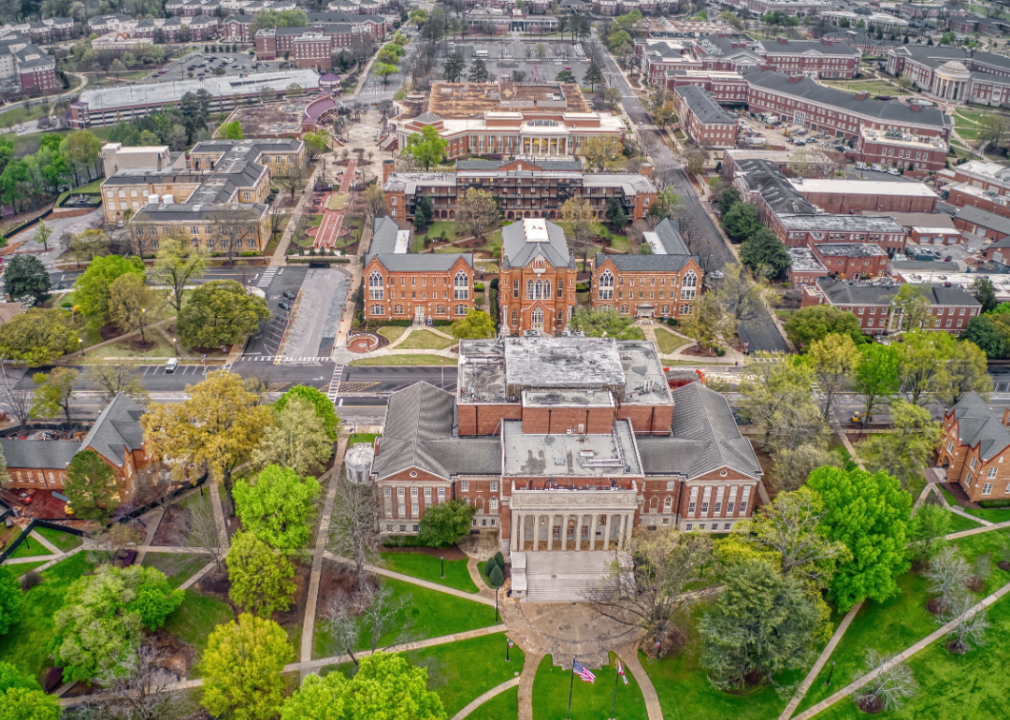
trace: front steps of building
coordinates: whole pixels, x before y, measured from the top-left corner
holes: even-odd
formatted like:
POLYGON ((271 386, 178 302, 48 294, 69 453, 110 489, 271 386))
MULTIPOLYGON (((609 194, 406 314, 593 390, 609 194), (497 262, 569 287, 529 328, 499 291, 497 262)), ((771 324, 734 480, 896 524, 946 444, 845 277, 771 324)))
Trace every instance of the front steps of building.
POLYGON ((586 592, 598 587, 611 572, 612 565, 618 558, 618 553, 613 551, 541 551, 537 552, 511 552, 513 595, 525 602, 544 603, 587 602, 586 592))

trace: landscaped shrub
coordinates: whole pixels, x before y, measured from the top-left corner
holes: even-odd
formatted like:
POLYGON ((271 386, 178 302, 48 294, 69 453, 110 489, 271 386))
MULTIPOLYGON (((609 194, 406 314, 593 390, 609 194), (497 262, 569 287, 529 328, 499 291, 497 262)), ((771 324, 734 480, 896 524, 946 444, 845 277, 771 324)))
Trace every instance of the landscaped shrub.
POLYGON ((589 285, 586 283, 577 283, 576 286, 576 291, 579 292, 585 292, 589 290, 589 285))
POLYGON ((413 322, 414 321, 407 319, 391 319, 375 323, 376 326, 408 327, 412 326, 413 322))
POLYGON ((477 292, 483 292, 485 288, 484 283, 479 282, 474 284, 474 290, 477 292))
POLYGON ((490 583, 493 587, 497 587, 501 585, 504 579, 504 576, 501 568, 496 565, 495 564, 488 578, 490 583))
POLYGON ((666 321, 669 326, 673 327, 677 326, 678 322, 676 318, 670 318, 666 321))
POLYGON ((990 500, 983 500, 979 501, 979 505, 984 508, 1010 508, 1010 503, 1005 499, 994 499, 990 500))
POLYGON ((503 569, 504 569, 505 565, 503 554, 500 551, 495 554, 494 559, 497 565, 503 569))

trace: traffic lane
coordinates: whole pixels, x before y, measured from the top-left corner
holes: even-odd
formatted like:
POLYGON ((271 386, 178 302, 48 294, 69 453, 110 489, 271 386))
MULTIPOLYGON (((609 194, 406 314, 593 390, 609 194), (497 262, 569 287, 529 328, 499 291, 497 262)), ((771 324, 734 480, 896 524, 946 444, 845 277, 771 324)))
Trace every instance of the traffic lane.
POLYGON ((435 366, 347 366, 343 368, 341 382, 402 382, 406 381, 421 382, 438 382, 442 381, 455 383, 457 379, 457 365, 448 359, 445 367, 435 366))
MULTIPOLYGON (((282 267, 264 290, 268 307, 272 314, 272 319, 260 325, 260 331, 248 340, 243 356, 273 356, 277 354, 284 331, 290 318, 290 311, 280 307, 281 302, 291 306, 308 272, 308 268, 302 267, 282 267), (284 297, 285 292, 292 297, 284 297)), ((258 275, 257 283, 261 281, 258 275)))

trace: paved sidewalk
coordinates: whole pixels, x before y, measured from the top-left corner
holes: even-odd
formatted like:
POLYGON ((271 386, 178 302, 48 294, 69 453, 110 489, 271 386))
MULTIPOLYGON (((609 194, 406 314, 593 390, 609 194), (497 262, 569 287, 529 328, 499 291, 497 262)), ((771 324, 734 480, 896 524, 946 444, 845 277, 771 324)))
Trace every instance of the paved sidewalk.
POLYGON ((518 720, 533 720, 532 697, 533 684, 538 666, 544 657, 544 653, 536 651, 528 651, 524 649, 525 655, 525 664, 520 679, 518 694, 518 720))
POLYGON ((475 710, 489 700, 506 691, 519 685, 521 677, 515 677, 498 686, 489 690, 468 704, 453 717, 452 720, 462 720, 468 716, 475 710))
MULTIPOLYGON (((147 524, 147 531, 143 543, 142 548, 152 545, 158 528, 165 514, 165 507, 159 507, 151 516, 149 520, 146 520, 147 524)), ((135 559, 135 564, 142 565, 148 551, 147 549, 140 549, 135 559)))
MULTIPOLYGON (((870 682, 873 674, 866 674, 819 703, 797 716, 792 720, 808 720, 827 708, 855 692, 870 682)), ((880 672, 885 671, 911 657, 924 648, 943 637, 956 626, 960 618, 948 623, 895 656, 889 661, 880 667, 880 672)), ((987 608, 1010 591, 1010 582, 985 598, 966 612, 964 616, 971 617, 982 609, 987 608)))
POLYGON ((30 535, 30 537, 48 550, 54 554, 63 554, 63 551, 35 530, 34 528, 30 535))
POLYGON ((312 194, 311 190, 314 186, 318 175, 324 165, 319 162, 307 182, 305 190, 292 211, 286 227, 269 263, 269 267, 282 267, 287 265, 286 256, 289 245, 302 215, 307 200, 312 194))
POLYGON ((811 669, 801 683, 793 697, 780 716, 778 720, 789 720, 816 679, 847 630, 855 616, 864 603, 860 602, 849 610, 838 627, 827 645, 820 655, 811 669))
POLYGON ((468 556, 467 569, 471 579, 478 589, 479 596, 493 600, 495 599, 495 591, 488 587, 486 582, 481 576, 478 566, 478 562, 476 558, 468 556))
POLYGON ((196 573, 179 586, 179 590, 186 590, 193 586, 209 573, 215 569, 216 563, 212 560, 196 573))
POLYGON ((617 653, 618 657, 622 660, 625 667, 633 676, 637 682, 644 698, 649 720, 663 720, 663 715, 658 695, 652 682, 638 658, 638 647, 636 643, 617 653))

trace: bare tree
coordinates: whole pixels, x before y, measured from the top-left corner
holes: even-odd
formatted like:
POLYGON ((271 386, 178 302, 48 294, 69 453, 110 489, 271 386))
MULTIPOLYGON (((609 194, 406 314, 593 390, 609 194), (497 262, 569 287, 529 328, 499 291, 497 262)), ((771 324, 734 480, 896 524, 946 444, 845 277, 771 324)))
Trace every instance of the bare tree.
POLYGON ((368 578, 364 571, 364 566, 376 561, 381 543, 378 528, 378 499, 373 485, 354 483, 343 474, 340 479, 336 491, 331 519, 331 531, 327 546, 328 551, 337 556, 345 558, 354 565, 357 576, 359 592, 364 592, 368 578))
POLYGON ((954 622, 954 627, 947 633, 951 641, 948 647, 953 652, 961 654, 968 652, 973 644, 980 647, 986 645, 985 632, 990 627, 986 610, 983 606, 974 611, 975 598, 966 592, 962 591, 953 598, 938 616, 937 620, 943 625, 954 622))
POLYGON ((351 597, 342 593, 337 593, 327 598, 322 614, 325 619, 324 624, 330 636, 336 645, 345 651, 358 668, 359 663, 354 654, 359 645, 361 632, 359 617, 362 613, 363 609, 360 604, 360 596, 351 597))
POLYGON ((670 646, 672 638, 682 633, 675 623, 676 614, 688 600, 686 586, 705 579, 711 562, 711 539, 706 535, 682 534, 668 527, 655 533, 635 535, 628 539, 626 548, 632 563, 631 567, 621 567, 615 561, 609 576, 586 594, 597 613, 630 629, 639 629, 645 632, 644 647, 660 647, 660 653, 670 646))
POLYGON ((358 602, 362 610, 361 616, 371 628, 371 648, 374 653, 378 646, 379 640, 391 627, 398 612, 404 607, 406 598, 402 597, 394 599, 392 590, 389 586, 376 587, 370 582, 366 582, 364 589, 359 592, 358 602))
POLYGON ((85 377, 103 392, 103 399, 108 403, 120 393, 125 394, 136 400, 141 401, 147 400, 149 396, 136 374, 136 366, 130 365, 102 363, 88 366, 85 372, 85 377))
POLYGON ((102 692, 84 697, 84 717, 106 720, 159 720, 181 716, 186 703, 186 695, 170 688, 181 679, 167 668, 170 658, 163 650, 147 644, 140 647, 137 653, 129 656, 124 660, 105 657, 101 662, 97 684, 105 688, 102 692))
POLYGON ((948 608, 955 597, 962 593, 966 584, 972 576, 970 565, 958 554, 958 549, 954 546, 947 546, 939 551, 931 561, 928 570, 923 574, 930 581, 929 592, 935 595, 939 595, 939 609, 942 613, 948 608))
POLYGON ((31 411, 34 394, 33 388, 18 388, 5 379, 0 388, 0 396, 14 418, 18 423, 23 433, 28 431, 28 423, 31 418, 31 411))
POLYGON ((130 545, 137 545, 141 539, 140 533, 130 525, 125 523, 114 523, 93 536, 94 546, 90 554, 100 560, 103 556, 108 560, 112 560, 118 551, 130 545))
POLYGON ((894 656, 884 655, 873 649, 867 648, 865 658, 864 673, 872 675, 872 679, 855 693, 854 698, 861 708, 871 708, 879 702, 883 709, 892 710, 900 709, 906 699, 918 693, 919 687, 910 668, 904 663, 889 664, 894 656))
MULTIPOLYGON (((216 565, 217 572, 224 571, 223 561, 228 551, 227 543, 222 544, 220 529, 215 518, 209 499, 207 503, 198 503, 190 509, 190 526, 187 544, 206 550, 216 565)), ((210 492, 214 492, 215 488, 211 487, 210 492)))

